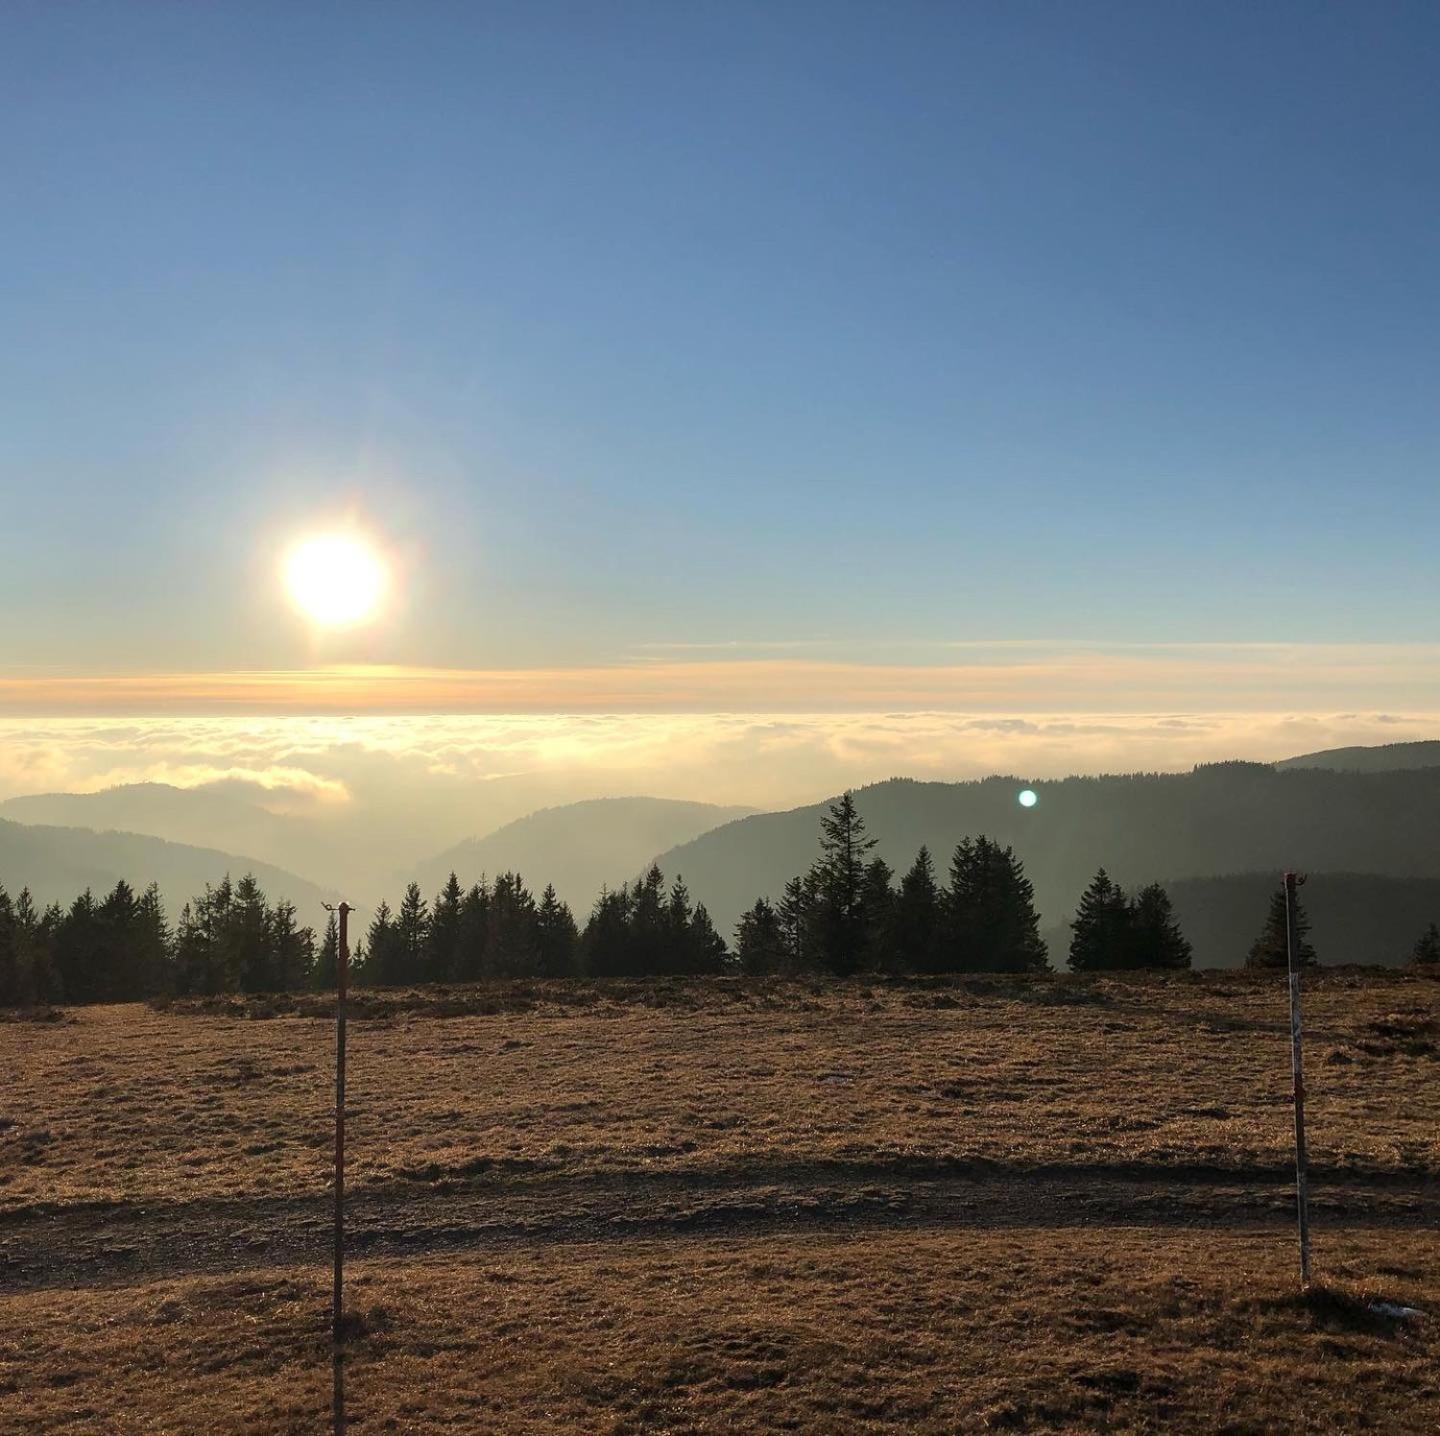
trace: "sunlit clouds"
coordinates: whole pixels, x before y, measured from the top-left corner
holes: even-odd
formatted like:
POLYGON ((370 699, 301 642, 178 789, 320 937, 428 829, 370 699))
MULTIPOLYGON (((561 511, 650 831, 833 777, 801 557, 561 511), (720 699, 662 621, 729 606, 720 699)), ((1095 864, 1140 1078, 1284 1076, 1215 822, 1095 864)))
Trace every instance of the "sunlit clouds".
POLYGON ((947 646, 928 662, 858 662, 807 658, 644 659, 567 667, 429 668, 371 664, 270 671, 118 673, 0 672, 0 714, 240 713, 257 715, 691 713, 938 711, 1070 713, 1440 711, 1440 644, 1251 644, 1095 645, 1027 642, 947 646))
POLYGON ((93 791, 120 783, 156 781, 191 787, 224 783, 245 788, 265 806, 349 814, 397 802, 475 813, 474 828, 494 812, 502 821, 543 803, 604 794, 644 793, 770 807, 809 801, 843 788, 898 775, 950 780, 1002 771, 1033 779, 1083 772, 1188 769, 1193 763, 1237 756, 1265 760, 1325 747, 1425 738, 1440 732, 1440 714, 977 714, 925 713, 608 714, 324 718, 250 717, 14 719, 0 725, 0 797, 43 791, 93 791))

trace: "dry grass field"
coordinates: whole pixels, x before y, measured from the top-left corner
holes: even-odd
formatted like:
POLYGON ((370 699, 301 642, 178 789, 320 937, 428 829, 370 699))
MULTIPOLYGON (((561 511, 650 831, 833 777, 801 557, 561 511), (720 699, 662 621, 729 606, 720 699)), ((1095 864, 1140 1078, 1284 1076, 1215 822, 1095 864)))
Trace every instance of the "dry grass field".
MULTIPOLYGON (((1440 1413, 1440 982, 1405 972, 1325 972, 1305 994, 1316 1265, 1325 1288, 1304 1302, 1295 1295, 1288 1043, 1283 982, 1238 974, 1142 979, 960 979, 818 986, 738 981, 360 995, 351 1028, 352 1421, 358 1431, 1436 1431, 1440 1413), (1368 1310, 1373 1295, 1421 1307, 1423 1316, 1396 1322, 1368 1310)), ((310 1432, 328 1416, 328 1202, 333 1034, 322 999, 83 1009, 0 1027, 0 1431, 310 1432)))

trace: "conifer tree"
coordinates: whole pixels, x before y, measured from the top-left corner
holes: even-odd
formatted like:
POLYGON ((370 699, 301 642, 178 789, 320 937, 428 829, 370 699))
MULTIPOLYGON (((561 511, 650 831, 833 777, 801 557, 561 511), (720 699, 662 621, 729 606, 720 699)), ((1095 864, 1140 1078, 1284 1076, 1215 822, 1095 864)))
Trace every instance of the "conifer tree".
POLYGON ((740 971, 747 975, 766 975, 785 971, 790 963, 790 947, 779 913, 766 898, 762 897, 739 920, 736 930, 736 960, 740 971))
POLYGON ((538 974, 543 977, 554 978, 569 976, 574 970, 578 937, 577 925, 569 906, 559 900, 553 884, 546 884, 536 914, 536 943, 538 974))
POLYGON ((15 906, 4 887, 0 885, 0 1006, 20 1006, 22 989, 19 926, 15 911, 15 906))
POLYGON ((628 973, 629 922, 630 896, 628 888, 623 886, 618 889, 601 888, 582 935, 580 951, 583 970, 589 975, 597 977, 624 975, 628 973))
POLYGON ((866 957, 866 925, 864 903, 866 856, 877 842, 868 836, 851 792, 846 791, 821 819, 821 856, 815 871, 818 900, 814 911, 818 958, 822 965, 840 976, 856 972, 866 957))
POLYGON ((476 981, 488 970, 487 947, 489 941, 491 892, 488 880, 482 875, 481 880, 469 889, 462 900, 460 908, 456 975, 461 981, 476 981))
POLYGON ((424 981, 429 927, 429 909, 417 882, 411 881, 406 888, 395 921, 395 935, 400 969, 399 984, 406 985, 424 981))
POLYGON ((895 964, 901 971, 934 972, 938 967, 941 912, 941 896, 928 847, 922 845, 912 866, 902 879, 895 904, 893 925, 895 964))
POLYGON ((683 971, 701 975, 719 975, 727 970, 729 955, 726 943, 716 930, 705 906, 702 902, 695 906, 690 918, 683 971))
POLYGON ((37 913, 29 888, 24 886, 14 903, 15 977, 15 1003, 23 1006, 60 1002, 63 998, 54 956, 55 939, 62 917, 58 905, 52 904, 41 914, 37 913))
POLYGON ((131 968, 136 983, 131 997, 149 997, 171 989, 171 960, 173 936, 168 922, 158 884, 151 882, 141 896, 136 910, 133 939, 135 951, 131 968))
POLYGON ((1192 948, 1180 929, 1168 894, 1159 883, 1151 883, 1139 891, 1130 906, 1130 957, 1128 965, 1139 968, 1186 969, 1191 966, 1192 948))
POLYGON ((1124 968, 1131 964, 1134 951, 1132 910, 1123 891, 1101 866, 1081 898, 1071 928, 1068 966, 1075 972, 1124 968))
POLYGON ((866 865, 862 893, 862 908, 865 930, 865 966, 875 970, 892 969, 896 966, 894 921, 896 897, 893 886, 893 871, 883 858, 875 856, 866 865))
POLYGON ((813 965, 812 928, 817 899, 814 871, 810 875, 794 877, 786 883, 777 913, 787 952, 787 971, 798 972, 813 965))
POLYGON ((251 993, 277 990, 280 986, 269 939, 270 916, 263 892, 253 874, 246 873, 235 885, 232 905, 223 931, 226 971, 234 976, 221 990, 251 993))
POLYGON ((312 969, 311 986, 317 991, 335 991, 338 986, 339 948, 337 919, 335 913, 330 912, 316 959, 312 969))
POLYGON ((684 959, 681 950, 690 915, 688 894, 681 883, 679 909, 674 911, 666 898, 663 873, 657 864, 653 864, 633 886, 628 916, 628 953, 626 961, 627 970, 634 975, 652 975, 679 964, 684 959))
POLYGON ((404 947, 397 923, 386 901, 381 900, 365 934, 366 951, 365 978, 368 985, 382 987, 403 985, 408 979, 404 947))
POLYGON ((486 976, 523 977, 536 975, 538 968, 538 942, 534 899, 518 873, 508 872, 498 875, 492 888, 489 910, 489 929, 486 952, 486 976))
POLYGON ((68 1002, 83 1004, 103 1000, 103 942, 97 904, 91 890, 87 887, 70 905, 58 927, 56 939, 56 957, 62 985, 68 1002))
POLYGON ((1043 971, 1047 965, 1047 949, 1039 934, 1039 918, 1034 906, 1034 889, 1013 849, 982 836, 959 843, 952 861, 950 884, 944 900, 944 970, 997 971, 1043 971))
POLYGON ((453 869, 432 904, 426 939, 423 969, 426 981, 441 982, 459 980, 463 967, 461 949, 463 892, 453 869))
POLYGON ((310 985, 315 958, 313 929, 297 925, 294 903, 281 899, 268 910, 266 918, 266 937, 269 975, 276 991, 286 992, 299 991, 310 985))
MULTIPOLYGON (((1247 954, 1245 966, 1251 969, 1288 969, 1288 951, 1286 901, 1285 891, 1282 886, 1272 894, 1264 927, 1247 954)), ((1307 939, 1310 925, 1307 917, 1297 898, 1296 907, 1297 964, 1301 967, 1314 967, 1318 960, 1314 949, 1307 939)))
POLYGON ((1411 955, 1411 962, 1417 965, 1428 966, 1440 965, 1440 927, 1432 921, 1416 942, 1411 955))

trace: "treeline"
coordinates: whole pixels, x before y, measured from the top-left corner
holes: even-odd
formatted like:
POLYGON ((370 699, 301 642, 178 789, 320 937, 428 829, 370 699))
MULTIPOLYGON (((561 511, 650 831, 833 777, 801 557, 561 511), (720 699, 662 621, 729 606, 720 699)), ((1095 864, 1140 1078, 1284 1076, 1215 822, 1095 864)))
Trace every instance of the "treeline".
POLYGON ((945 886, 940 885, 929 850, 923 846, 897 888, 892 870, 883 859, 869 856, 876 840, 869 836, 851 795, 846 793, 821 820, 820 854, 809 871, 788 881, 778 904, 761 897, 741 918, 736 931, 736 963, 740 971, 753 974, 818 971, 843 976, 866 970, 884 972, 1035 971, 1047 968, 1047 947, 1040 936, 1033 888, 1013 851, 982 836, 957 844, 945 886))
MULTIPOLYGON (((600 892, 583 927, 550 885, 536 899, 519 874, 508 872, 464 889, 454 873, 431 902, 412 881, 395 910, 382 901, 351 952, 351 981, 358 986, 394 986, 507 978, 640 977, 665 975, 1033 972, 1049 966, 1031 884, 1016 853, 983 835, 958 842, 942 883, 926 847, 897 883, 848 792, 822 817, 818 856, 808 871, 786 882, 778 902, 761 897, 738 921, 733 954, 679 877, 669 885, 657 865, 633 883, 600 892)), ((288 901, 269 901, 252 875, 216 884, 185 905, 172 929, 156 885, 137 895, 124 880, 99 901, 87 889, 69 905, 38 910, 27 889, 13 899, 0 886, 0 1006, 141 1000, 158 996, 333 989, 340 945, 333 914, 319 937, 288 901)), ((1163 887, 1154 883, 1128 895, 1101 869, 1086 889, 1071 926, 1067 965, 1074 971, 1188 968, 1192 954, 1163 887)), ((1288 962, 1285 895, 1277 889, 1246 966, 1283 969, 1288 962)), ((1412 962, 1440 966, 1440 930, 1433 921, 1414 946, 1412 962)), ((1298 958, 1307 967, 1317 961, 1305 913, 1297 909, 1298 958)))

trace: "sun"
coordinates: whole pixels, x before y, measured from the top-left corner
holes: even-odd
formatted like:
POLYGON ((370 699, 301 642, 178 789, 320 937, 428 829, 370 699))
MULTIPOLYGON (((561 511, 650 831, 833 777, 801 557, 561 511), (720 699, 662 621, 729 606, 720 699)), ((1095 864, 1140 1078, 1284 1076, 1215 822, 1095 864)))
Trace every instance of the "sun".
POLYGON ((290 553, 285 564, 285 577, 290 596, 300 611, 317 624, 327 627, 346 627, 362 623, 376 615, 389 582, 386 566, 374 548, 358 535, 333 533, 314 536, 299 543, 290 553))

